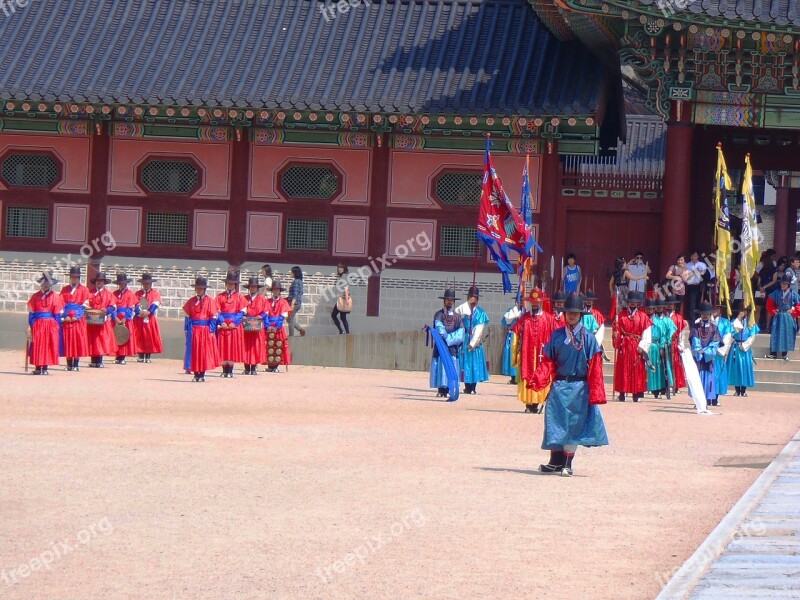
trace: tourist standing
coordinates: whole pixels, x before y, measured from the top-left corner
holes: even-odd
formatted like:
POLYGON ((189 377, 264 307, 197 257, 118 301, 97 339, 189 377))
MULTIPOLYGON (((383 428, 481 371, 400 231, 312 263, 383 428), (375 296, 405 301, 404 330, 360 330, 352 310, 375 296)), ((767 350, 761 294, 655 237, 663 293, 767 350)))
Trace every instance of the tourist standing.
POLYGON ((301 309, 304 292, 303 274, 302 270, 299 266, 295 266, 290 270, 294 278, 290 286, 287 300, 290 307, 290 311, 288 319, 288 331, 289 336, 293 336, 296 328, 299 332, 301 337, 306 334, 306 330, 298 325, 296 319, 297 315, 301 309))
POLYGON ((576 262, 576 256, 571 253, 566 256, 567 264, 562 273, 562 287, 566 295, 579 292, 581 288, 582 274, 581 268, 576 262))
POLYGON ((352 309, 352 299, 350 295, 348 277, 349 271, 345 263, 339 263, 337 267, 337 274, 335 287, 338 293, 336 302, 332 310, 331 317, 340 334, 350 334, 349 324, 347 318, 352 309), (341 316, 341 324, 338 318, 341 316))

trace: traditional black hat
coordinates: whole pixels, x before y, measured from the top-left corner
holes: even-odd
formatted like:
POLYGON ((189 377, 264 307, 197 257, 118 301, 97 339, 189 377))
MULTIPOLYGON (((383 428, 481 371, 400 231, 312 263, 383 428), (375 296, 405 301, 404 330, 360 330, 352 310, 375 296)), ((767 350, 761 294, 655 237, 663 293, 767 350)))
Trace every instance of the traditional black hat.
POLYGON ((592 302, 598 299, 598 297, 594 291, 592 290, 588 290, 585 294, 585 301, 592 301, 592 302))
POLYGON ((584 303, 585 297, 579 294, 573 293, 566 298, 564 308, 564 312, 573 312, 584 313, 584 303))
POLYGON ((647 308, 655 308, 656 304, 656 303, 655 299, 647 298, 644 303, 644 307, 647 308))
POLYGON ((55 285, 59 283, 55 278, 52 271, 43 272, 42 277, 37 279, 37 283, 41 285, 46 283, 51 286, 55 285))
POLYGON ((793 278, 792 274, 788 273, 784 273, 780 279, 780 283, 786 283, 790 284, 793 282, 793 278))
POLYGON ((70 268, 69 276, 73 276, 75 275, 79 276, 81 275, 81 271, 80 267, 76 266, 74 266, 70 268))
POLYGON ((128 276, 124 273, 117 273, 115 282, 115 285, 119 285, 123 283, 131 283, 133 280, 127 277, 128 276))
POLYGON ((208 286, 207 279, 203 277, 196 277, 194 287, 201 287, 205 288, 208 286))
POLYGON ((562 291, 558 291, 553 294, 553 295, 551 299, 552 302, 563 302, 567 300, 566 294, 562 291))
POLYGON ((239 275, 238 273, 233 271, 229 271, 226 276, 225 281, 227 283, 231 282, 232 283, 239 283, 239 275))
POLYGON ((660 308, 661 308, 665 307, 666 303, 664 299, 663 300, 660 296, 656 298, 655 303, 655 307, 660 308))
POLYGON ((664 301, 665 306, 666 305, 676 305, 681 303, 681 300, 675 295, 668 295, 664 301))
POLYGON ((696 314, 700 315, 707 314, 713 314, 714 310, 712 305, 708 302, 702 302, 696 310, 696 314))
POLYGON ((476 286, 471 286, 468 291, 467 297, 474 297, 478 298, 480 297, 479 288, 476 286))
POLYGON ((108 276, 105 272, 98 272, 93 278, 91 281, 94 283, 101 280, 105 282, 107 284, 110 280, 108 276))
POLYGON ((439 297, 439 299, 448 300, 446 299, 455 300, 460 300, 460 299, 456 297, 454 289, 446 289, 443 296, 439 297))
POLYGON ((148 282, 152 283, 153 281, 157 281, 157 279, 153 278, 152 274, 148 273, 143 273, 140 281, 143 283, 148 282))
POLYGON ((280 281, 276 279, 274 279, 272 283, 271 290, 280 289, 278 290, 283 290, 285 289, 282 285, 280 281))
POLYGON ((626 300, 627 303, 635 302, 640 304, 645 299, 642 293, 638 291, 633 290, 628 292, 626 300))
POLYGON ((264 286, 263 285, 259 283, 259 279, 256 275, 256 277, 250 277, 248 280, 247 288, 251 287, 256 286, 259 288, 263 288, 264 286))

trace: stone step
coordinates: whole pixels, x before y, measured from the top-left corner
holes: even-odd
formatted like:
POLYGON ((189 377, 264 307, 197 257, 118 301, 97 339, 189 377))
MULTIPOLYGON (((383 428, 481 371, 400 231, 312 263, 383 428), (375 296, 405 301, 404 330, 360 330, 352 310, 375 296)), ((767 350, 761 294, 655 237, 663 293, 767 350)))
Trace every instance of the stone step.
MULTIPOLYGON (((769 392, 793 394, 800 394, 800 380, 797 382, 781 382, 759 381, 757 377, 756 381, 756 385, 754 389, 761 392, 769 392)), ((604 382, 609 386, 613 384, 613 375, 609 373, 604 373, 604 382)), ((733 394, 733 388, 729 388, 729 395, 733 394)), ((685 394, 685 390, 683 390, 683 394, 685 394)))

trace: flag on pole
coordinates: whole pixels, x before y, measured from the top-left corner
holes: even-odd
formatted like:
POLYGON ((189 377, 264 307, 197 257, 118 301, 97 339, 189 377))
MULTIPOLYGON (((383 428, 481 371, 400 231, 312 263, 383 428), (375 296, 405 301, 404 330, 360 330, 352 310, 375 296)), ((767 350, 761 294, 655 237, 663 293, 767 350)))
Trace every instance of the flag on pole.
POLYGON ((519 284, 517 296, 518 303, 521 301, 521 297, 527 293, 527 284, 531 281, 533 266, 533 254, 535 248, 539 252, 543 251, 536 241, 533 235, 533 208, 530 189, 529 174, 529 154, 527 154, 525 164, 523 168, 522 187, 521 193, 520 212, 524 222, 527 234, 526 251, 527 256, 520 255, 519 260, 519 284))
POLYGON ((741 255, 740 274, 742 285, 744 303, 751 307, 749 322, 750 326, 755 325, 754 306, 755 306, 752 282, 759 256, 758 240, 759 236, 752 181, 752 169, 748 153, 745 158, 745 168, 742 191, 744 196, 742 233, 741 238, 741 255))
POLYGON ((525 227, 525 223, 517 210, 513 207, 504 190, 500 179, 496 173, 490 153, 491 140, 487 137, 483 180, 476 236, 486 245, 501 271, 504 293, 512 292, 509 275, 516 272, 507 253, 511 248, 522 256, 527 257, 528 232, 525 227))
POLYGON ((730 315, 730 295, 728 283, 728 277, 731 263, 730 256, 731 240, 730 219, 725 192, 733 190, 733 184, 728 172, 722 150, 722 145, 717 143, 718 156, 715 192, 716 222, 715 230, 716 258, 716 267, 719 290, 718 301, 726 306, 730 315))

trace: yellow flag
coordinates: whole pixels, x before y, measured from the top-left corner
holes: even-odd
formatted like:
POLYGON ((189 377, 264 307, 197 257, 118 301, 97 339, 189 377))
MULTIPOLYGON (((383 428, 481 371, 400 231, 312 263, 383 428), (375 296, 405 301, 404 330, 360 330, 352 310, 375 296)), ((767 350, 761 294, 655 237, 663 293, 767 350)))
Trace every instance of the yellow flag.
POLYGON ((717 144, 718 158, 716 175, 715 196, 716 218, 715 232, 716 254, 716 270, 719 289, 719 302, 726 305, 729 316, 731 312, 730 303, 730 294, 728 284, 728 279, 730 268, 731 241, 730 220, 724 192, 733 190, 733 183, 728 173, 722 150, 721 144, 717 144))
POLYGON ((742 233, 741 242, 741 258, 740 273, 743 289, 743 302, 751 308, 749 319, 750 326, 755 325, 754 306, 754 296, 752 286, 752 281, 759 256, 758 240, 759 236, 752 182, 752 169, 748 153, 745 158, 745 168, 742 191, 744 196, 742 233))

